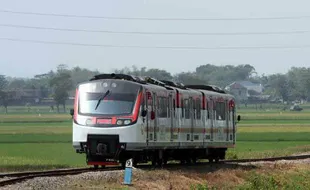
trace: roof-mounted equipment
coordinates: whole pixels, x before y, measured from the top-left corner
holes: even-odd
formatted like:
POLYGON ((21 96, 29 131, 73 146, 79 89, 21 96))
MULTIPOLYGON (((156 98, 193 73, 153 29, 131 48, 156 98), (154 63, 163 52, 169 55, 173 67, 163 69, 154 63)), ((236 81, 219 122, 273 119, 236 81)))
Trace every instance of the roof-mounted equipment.
POLYGON ((163 80, 159 80, 162 82, 166 84, 167 85, 178 88, 182 89, 186 89, 186 88, 182 83, 178 83, 171 81, 163 80))
POLYGON ((154 78, 150 77, 145 77, 145 81, 148 83, 161 86, 165 87, 165 83, 162 82, 154 78))
POLYGON ((109 74, 103 73, 105 74, 101 74, 93 76, 90 80, 90 81, 104 79, 118 79, 131 81, 140 83, 145 84, 147 83, 143 80, 143 79, 132 75, 122 74, 117 74, 113 73, 109 74))
POLYGON ((220 88, 216 86, 212 85, 185 85, 185 87, 193 89, 198 89, 211 91, 220 93, 225 94, 226 94, 226 92, 220 88))

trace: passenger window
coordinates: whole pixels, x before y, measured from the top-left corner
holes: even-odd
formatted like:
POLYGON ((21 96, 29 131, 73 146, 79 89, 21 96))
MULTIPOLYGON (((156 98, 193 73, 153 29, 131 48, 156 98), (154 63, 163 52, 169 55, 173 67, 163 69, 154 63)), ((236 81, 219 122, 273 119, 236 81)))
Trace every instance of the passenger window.
POLYGON ((181 117, 184 118, 185 106, 184 99, 182 99, 181 102, 181 108, 182 106, 181 111, 182 109, 181 117))
POLYGON ((185 119, 190 119, 190 109, 189 100, 187 99, 184 100, 185 115, 185 119))
POLYGON ((193 100, 193 119, 196 119, 197 110, 196 109, 196 100, 193 100))
POLYGON ((159 109, 160 107, 159 113, 159 117, 163 118, 167 118, 167 98, 165 97, 159 97, 159 109))
POLYGON ((223 102, 216 102, 216 119, 219 120, 223 120, 227 119, 225 117, 225 103, 223 102))
POLYGON ((200 99, 196 99, 196 105, 197 119, 199 119, 200 121, 201 117, 201 100, 200 99))
POLYGON ((167 111, 168 118, 172 117, 171 116, 171 109, 170 111, 171 107, 170 109, 171 105, 170 102, 171 104, 171 98, 169 95, 169 98, 165 98, 166 100, 166 104, 167 104, 166 108, 168 108, 167 111))
POLYGON ((207 119, 210 119, 210 109, 209 104, 207 99, 206 101, 206 107, 207 115, 207 119))
POLYGON ((173 109, 174 117, 176 117, 176 110, 175 99, 173 99, 173 109))

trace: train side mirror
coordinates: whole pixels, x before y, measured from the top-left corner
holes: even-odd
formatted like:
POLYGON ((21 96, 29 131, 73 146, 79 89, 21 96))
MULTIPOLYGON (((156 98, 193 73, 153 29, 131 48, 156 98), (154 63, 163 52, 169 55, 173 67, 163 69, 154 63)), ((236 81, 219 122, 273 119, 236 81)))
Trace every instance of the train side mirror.
POLYGON ((141 115, 142 117, 146 117, 147 113, 147 110, 142 110, 141 115))
POLYGON ((70 109, 70 115, 73 116, 74 114, 74 109, 70 109))
POLYGON ((237 117, 237 118, 238 123, 241 119, 241 116, 239 114, 237 117))

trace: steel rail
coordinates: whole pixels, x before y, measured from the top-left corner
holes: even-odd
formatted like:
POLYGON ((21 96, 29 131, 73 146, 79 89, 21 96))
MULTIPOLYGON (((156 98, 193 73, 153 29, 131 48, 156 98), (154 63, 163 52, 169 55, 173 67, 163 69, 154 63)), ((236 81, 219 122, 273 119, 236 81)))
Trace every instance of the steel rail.
MULTIPOLYGON (((23 172, 10 173, 0 174, 0 178, 5 178, 3 177, 12 178, 6 180, 0 181, 0 187, 24 181, 25 180, 34 178, 39 177, 64 176, 62 175, 74 175, 83 173, 87 172, 98 171, 110 171, 119 170, 123 168, 118 166, 116 167, 109 167, 94 169, 96 168, 81 168, 65 169, 51 170, 45 171, 23 172)), ((276 157, 261 158, 253 159, 240 159, 222 160, 217 163, 243 163, 252 162, 269 161, 290 160, 297 160, 310 158, 310 154, 305 155, 288 156, 276 157)), ((155 166, 149 165, 140 165, 142 166, 137 166, 137 168, 152 168, 155 166)), ((176 163, 174 164, 167 164, 168 168, 170 167, 168 166, 185 166, 181 164, 176 163)), ((209 162, 197 162, 197 164, 209 164, 209 162)))
POLYGON ((93 168, 79 168, 73 169, 59 170, 41 171, 31 172, 11 173, 5 174, 1 174, 1 178, 8 177, 12 179, 10 179, 0 181, 0 187, 24 181, 25 180, 34 178, 39 177, 49 177, 54 176, 73 175, 80 174, 82 173, 96 171, 110 171, 122 169, 119 167, 108 167, 106 168, 101 168, 97 169, 93 168), (13 178, 10 177, 15 177, 13 178))
POLYGON ((271 161, 288 160, 297 160, 310 158, 310 154, 306 154, 306 155, 287 156, 277 157, 262 158, 244 159, 240 159, 232 160, 234 159, 228 160, 224 160, 221 162, 229 163, 236 162, 236 163, 253 162, 267 161, 271 161))

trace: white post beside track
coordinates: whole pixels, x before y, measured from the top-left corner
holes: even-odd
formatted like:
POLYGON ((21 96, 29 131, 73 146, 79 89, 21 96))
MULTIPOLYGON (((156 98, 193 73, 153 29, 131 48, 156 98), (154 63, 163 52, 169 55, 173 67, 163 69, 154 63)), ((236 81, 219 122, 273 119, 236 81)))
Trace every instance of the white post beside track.
POLYGON ((124 184, 127 185, 131 185, 132 171, 132 159, 130 159, 126 161, 125 169, 124 180, 124 184))

